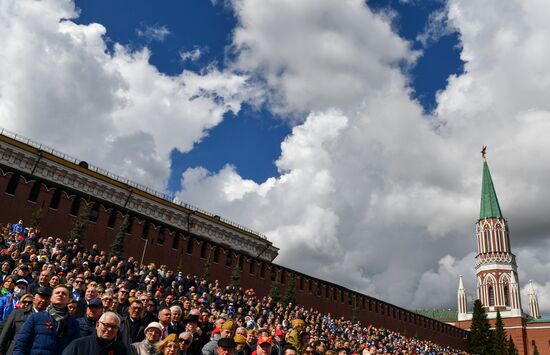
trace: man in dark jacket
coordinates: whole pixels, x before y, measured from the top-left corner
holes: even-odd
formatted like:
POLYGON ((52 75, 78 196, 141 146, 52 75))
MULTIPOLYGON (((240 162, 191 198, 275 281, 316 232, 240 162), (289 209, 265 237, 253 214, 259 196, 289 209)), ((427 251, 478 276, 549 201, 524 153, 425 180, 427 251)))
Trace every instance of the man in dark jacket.
POLYGON ((105 312, 100 318, 96 325, 96 332, 91 335, 74 340, 63 352, 62 355, 76 355, 83 354, 106 355, 127 355, 128 351, 122 342, 117 341, 117 335, 120 324, 120 319, 116 313, 112 312, 105 312))
POLYGON ((120 333, 123 343, 128 347, 133 343, 142 341, 145 337, 144 331, 147 325, 143 322, 142 317, 144 307, 141 301, 135 300, 130 305, 127 311, 127 315, 121 319, 120 333))
POLYGON ((84 293, 84 297, 83 297, 77 302, 76 313, 76 317, 79 318, 84 316, 88 305, 92 300, 97 299, 97 288, 95 287, 89 286, 91 287, 87 287, 84 293))
POLYGON ((44 311, 31 314, 24 324, 16 338, 13 353, 15 355, 39 354, 44 355, 57 355, 72 341, 80 336, 79 332, 78 325, 75 319, 68 317, 67 306, 70 300, 70 291, 66 285, 57 285, 53 290, 51 298, 51 303, 44 311))
POLYGON ((81 336, 88 336, 94 334, 96 331, 96 323, 99 319, 103 312, 103 306, 102 302, 98 299, 92 299, 87 305, 86 311, 84 317, 77 318, 77 323, 78 321, 81 336))
POLYGON ((28 292, 32 294, 36 294, 39 287, 49 287, 49 283, 51 278, 51 274, 48 270, 44 270, 40 272, 38 279, 31 283, 28 288, 28 292))
POLYGON ((12 354, 15 343, 14 341, 15 337, 19 332, 25 322, 32 313, 39 312, 45 310, 50 303, 50 299, 52 291, 48 288, 41 287, 37 289, 37 293, 34 297, 30 294, 23 296, 21 303, 22 303, 25 308, 17 309, 9 315, 3 326, 0 336, 0 354, 12 354))

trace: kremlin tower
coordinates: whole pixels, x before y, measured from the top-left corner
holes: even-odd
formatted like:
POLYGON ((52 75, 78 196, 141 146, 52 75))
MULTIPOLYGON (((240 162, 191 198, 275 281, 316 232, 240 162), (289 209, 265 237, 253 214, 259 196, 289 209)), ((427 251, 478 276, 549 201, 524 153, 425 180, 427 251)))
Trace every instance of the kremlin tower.
MULTIPOLYGON (((511 252, 510 233, 507 222, 502 213, 485 155, 486 147, 482 150, 483 162, 480 213, 475 230, 475 242, 477 249, 477 254, 474 262, 476 274, 476 297, 481 301, 493 328, 498 310, 503 320, 505 330, 512 338, 520 354, 531 354, 536 343, 540 353, 550 354, 550 319, 540 319, 538 300, 531 280, 528 289, 528 297, 529 315, 523 313, 521 304, 519 280, 515 255, 511 252), (542 346, 545 352, 540 352, 542 346)), ((465 329, 469 329, 471 325, 472 313, 468 311, 467 295, 464 285, 462 276, 460 276, 457 294, 458 310, 456 326, 465 329)))
MULTIPOLYGON (((476 235, 477 255, 475 259, 475 265, 477 285, 476 290, 477 298, 480 299, 488 314, 488 318, 496 318, 496 310, 500 311, 502 317, 521 317, 522 313, 515 256, 511 251, 508 225, 502 214, 487 162, 484 155, 480 215, 476 227, 476 235)), ((461 277, 459 284, 458 294, 459 298, 459 307, 458 320, 470 319, 472 315, 467 313, 466 306, 466 295, 461 277)))

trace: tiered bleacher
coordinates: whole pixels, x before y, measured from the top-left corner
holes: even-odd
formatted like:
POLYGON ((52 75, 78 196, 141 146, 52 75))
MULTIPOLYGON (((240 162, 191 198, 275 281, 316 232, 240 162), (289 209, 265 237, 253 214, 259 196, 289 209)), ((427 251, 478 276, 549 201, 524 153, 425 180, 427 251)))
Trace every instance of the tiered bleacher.
POLYGON ((180 271, 169 270, 163 265, 141 265, 132 258, 124 259, 109 255, 95 246, 87 250, 78 239, 65 241, 57 236, 41 236, 40 231, 25 227, 23 221, 2 226, 0 236, 1 286, 0 309, 0 354, 108 354, 259 355, 292 355, 411 354, 466 354, 464 352, 367 324, 332 317, 296 304, 277 302, 268 297, 258 297, 253 289, 243 290, 234 286, 224 286, 217 280, 210 280, 180 271))

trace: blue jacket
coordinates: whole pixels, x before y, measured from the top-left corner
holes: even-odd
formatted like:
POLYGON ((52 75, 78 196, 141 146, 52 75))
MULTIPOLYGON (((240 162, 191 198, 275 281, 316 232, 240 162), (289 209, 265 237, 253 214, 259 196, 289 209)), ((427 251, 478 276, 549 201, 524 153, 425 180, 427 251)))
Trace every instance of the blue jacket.
POLYGON ((80 331, 80 336, 82 337, 91 335, 96 333, 96 322, 94 321, 89 320, 88 317, 84 316, 85 317, 75 318, 78 323, 80 331))
POLYGON ((66 334, 62 337, 57 337, 55 330, 58 324, 51 315, 45 311, 41 311, 33 314, 28 318, 16 338, 13 355, 28 355, 32 354, 49 355, 59 355, 72 341, 80 336, 79 327, 77 321, 72 318, 67 318, 67 327, 66 334))
POLYGON ((24 225, 14 224, 12 227, 11 232, 18 233, 23 233, 25 229, 25 227, 24 225))
POLYGON ((15 306, 19 300, 20 299, 16 296, 14 294, 12 298, 12 293, 10 292, 4 296, 0 297, 0 321, 4 321, 15 308, 15 306), (11 297, 11 301, 10 303, 10 299, 11 297))

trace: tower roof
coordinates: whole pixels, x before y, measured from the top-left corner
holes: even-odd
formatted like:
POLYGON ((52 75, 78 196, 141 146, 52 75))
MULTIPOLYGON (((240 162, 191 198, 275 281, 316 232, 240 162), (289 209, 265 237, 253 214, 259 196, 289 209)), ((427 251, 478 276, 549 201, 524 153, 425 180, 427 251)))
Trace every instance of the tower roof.
POLYGON ((490 218, 492 217, 499 218, 503 218, 497 197, 492 180, 488 165, 485 159, 484 161, 483 166, 483 174, 482 187, 481 198, 480 219, 490 218))

